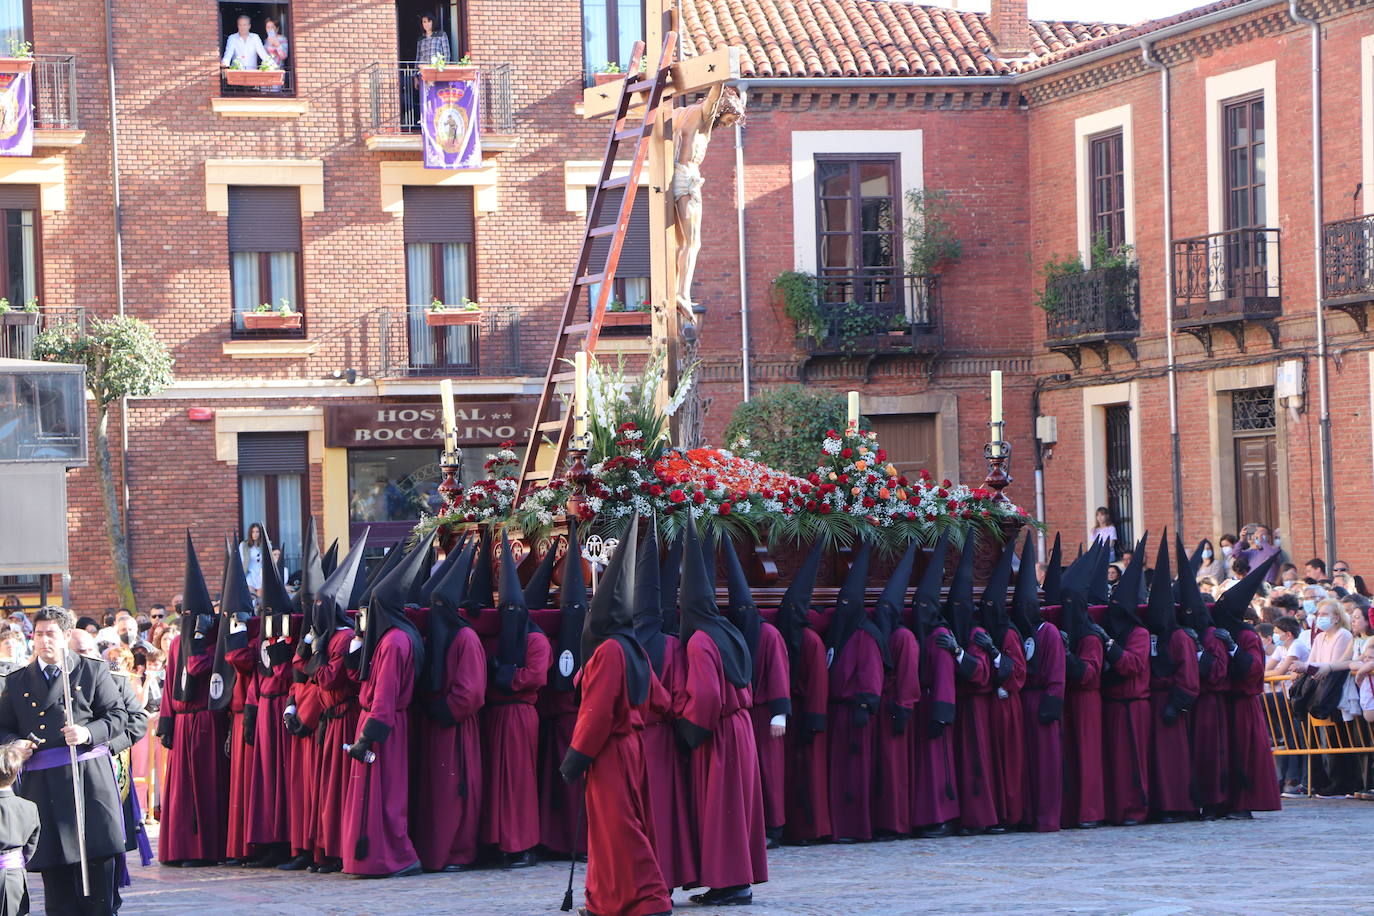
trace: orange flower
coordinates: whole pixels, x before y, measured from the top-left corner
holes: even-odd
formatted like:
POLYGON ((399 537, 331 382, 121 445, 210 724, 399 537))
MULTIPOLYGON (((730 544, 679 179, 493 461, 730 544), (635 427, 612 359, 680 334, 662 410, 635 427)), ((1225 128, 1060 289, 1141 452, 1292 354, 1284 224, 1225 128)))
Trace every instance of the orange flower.
POLYGON ((907 490, 900 488, 896 491, 897 493, 897 498, 901 501, 907 501, 908 497, 907 490))
POLYGON ((889 476, 899 476, 897 470, 893 464, 889 463, 887 466, 886 471, 889 476))
POLYGON ((852 495, 857 496, 861 494, 861 488, 857 487, 853 487, 850 491, 852 495))
POLYGON ((865 471, 867 468, 867 464, 864 460, 860 460, 855 463, 855 467, 857 471, 865 471))
POLYGON ((887 487, 881 487, 878 492, 880 498, 885 500, 891 497, 891 493, 887 487))
POLYGON ((860 454, 867 454, 870 450, 865 446, 860 446, 859 449, 860 454))
POLYGON ((828 476, 830 480, 834 481, 838 478, 835 472, 830 472, 828 476))

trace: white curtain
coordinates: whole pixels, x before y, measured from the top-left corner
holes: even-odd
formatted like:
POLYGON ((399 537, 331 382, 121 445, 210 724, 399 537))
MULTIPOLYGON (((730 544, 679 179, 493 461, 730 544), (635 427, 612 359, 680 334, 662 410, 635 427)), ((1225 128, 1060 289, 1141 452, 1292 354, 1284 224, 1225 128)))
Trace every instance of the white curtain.
POLYGON ((303 539, 303 529, 301 513, 301 497, 302 479, 300 475, 292 474, 277 475, 277 490, 278 522, 275 545, 281 549, 289 569, 298 570, 302 568, 300 563, 303 539))
POLYGON ((11 42, 17 43, 25 41, 26 37, 25 22, 25 0, 0 0, 0 49, 8 49, 11 42))
POLYGON ((231 259, 231 274, 235 320, 235 327, 243 328, 242 315, 255 309, 261 301, 259 294, 259 255, 254 252, 233 252, 231 259))
MULTIPOLYGON (((443 299, 447 303, 456 303, 471 295, 469 271, 468 248, 467 243, 444 243, 442 247, 444 291, 443 299)), ((469 365, 472 360, 471 336, 475 329, 469 326, 452 326, 444 329, 447 363, 451 365, 469 365)))
POLYGON ((240 476, 241 498, 241 515, 243 519, 243 529, 240 536, 246 537, 250 525, 255 522, 266 522, 266 506, 265 475, 254 475, 240 476))
POLYGON ((294 311, 300 309, 297 300, 297 252, 273 252, 270 256, 271 284, 271 304, 274 309, 280 306, 282 300, 286 299, 294 311))
POLYGON ((435 356, 433 335, 425 321, 425 311, 434 298, 432 276, 432 246, 428 243, 408 243, 406 249, 408 299, 410 304, 408 312, 409 364, 413 367, 425 367, 433 365, 435 356))
POLYGON ((645 277, 624 278, 625 302, 628 310, 638 310, 649 300, 650 292, 650 279, 645 277))
MULTIPOLYGON (((34 242, 34 216, 33 211, 24 210, 21 216, 21 239, 23 270, 22 284, 24 305, 37 295, 36 288, 36 272, 34 242)), ((19 302, 11 304, 17 306, 19 302)))

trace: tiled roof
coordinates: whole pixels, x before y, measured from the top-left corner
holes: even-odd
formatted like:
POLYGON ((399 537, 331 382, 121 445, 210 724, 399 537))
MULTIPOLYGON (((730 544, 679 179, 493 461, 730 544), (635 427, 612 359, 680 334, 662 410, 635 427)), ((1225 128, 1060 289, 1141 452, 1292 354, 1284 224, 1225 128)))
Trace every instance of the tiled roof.
MULTIPOLYGON (((1029 61, 1002 60, 995 51, 987 22, 988 15, 894 0, 681 0, 683 55, 692 57, 730 44, 744 49, 740 74, 746 78, 892 76, 999 76, 1022 70, 1029 61)), ((1125 27, 1113 24, 1031 20, 1029 32, 1031 61, 1111 36, 1125 27)))
POLYGON ((1211 3, 1181 12, 1171 16, 1143 22, 1129 26, 1114 27, 1111 32, 1093 40, 1058 49, 1053 53, 1022 64, 1018 69, 1023 71, 1036 69, 1106 47, 1140 39, 1153 32, 1190 21, 1212 13, 1243 4, 1249 0, 1216 0, 1211 3))

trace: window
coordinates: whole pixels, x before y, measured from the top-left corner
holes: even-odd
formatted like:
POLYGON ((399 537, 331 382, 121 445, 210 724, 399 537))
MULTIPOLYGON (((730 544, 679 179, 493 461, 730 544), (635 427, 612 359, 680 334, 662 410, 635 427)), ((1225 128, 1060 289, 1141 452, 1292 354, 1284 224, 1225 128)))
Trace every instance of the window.
MULTIPOLYGON (((1225 229, 1234 230, 1264 227, 1266 223, 1265 149, 1264 102, 1262 95, 1225 104, 1223 108, 1223 152, 1225 187, 1225 229)), ((1227 290, 1234 293, 1267 290, 1268 283, 1266 235, 1260 233, 1238 233, 1225 238, 1224 244, 1227 290)))
POLYGON ((28 18, 26 14, 30 0, 0 0, 0 49, 7 53, 12 43, 22 43, 28 39, 28 18))
POLYGON ((12 307, 19 308, 31 299, 39 297, 38 268, 41 260, 38 256, 39 234, 38 230, 39 192, 37 186, 19 185, 0 185, 0 217, 4 230, 4 243, 0 250, 0 276, 3 280, 3 296, 8 299, 12 307))
POLYGON ((610 62, 626 68, 631 60, 634 44, 646 35, 645 12, 642 0, 582 0, 583 43, 584 65, 588 75, 610 62))
POLYGON ((1123 144, 1123 134, 1120 130, 1089 140, 1090 169, 1090 223, 1093 243, 1100 239, 1104 240, 1108 249, 1114 249, 1125 242, 1125 190, 1123 144))
POLYGON ((897 156, 863 157, 817 156, 816 167, 818 266, 824 306, 836 308, 856 306, 865 317, 877 317, 872 313, 895 314, 902 312, 902 291, 900 263, 899 182, 897 156))
POLYGON ((1131 409, 1129 403, 1105 406, 1106 458, 1105 462, 1107 505, 1115 522, 1120 550, 1128 550, 1135 543, 1133 532, 1133 493, 1131 435, 1131 409))
POLYGON ((368 449, 349 449, 348 456, 350 503, 349 510, 351 523, 412 522, 418 520, 422 513, 434 514, 441 510, 443 502, 436 489, 442 480, 439 449, 410 448, 390 450, 368 449))
POLYGON ((425 316, 434 298, 454 306, 464 299, 477 299, 474 275, 474 216, 472 188, 404 187, 403 192, 403 235, 405 246, 407 285, 407 329, 410 367, 414 371, 443 371, 455 368, 478 369, 478 327, 474 326, 429 326, 425 316))
POLYGON ((294 94, 294 47, 290 4, 286 2, 254 2, 250 0, 218 3, 219 30, 217 56, 220 67, 229 67, 238 59, 238 69, 256 70, 264 61, 251 37, 243 41, 233 38, 239 32, 238 19, 245 16, 249 19, 248 32, 261 43, 275 69, 283 72, 281 84, 263 86, 230 84, 221 74, 221 94, 273 95, 294 94), (269 20, 274 28, 270 35, 267 27, 269 20))
MULTIPOLYGON (((649 305, 651 264, 648 205, 648 193, 642 190, 635 195, 627 232, 617 264, 610 302, 620 302, 629 311, 647 310, 649 305)), ((605 199, 600 212, 596 217, 601 225, 612 223, 619 212, 623 197, 623 189, 611 189, 604 192, 605 199)), ((597 273, 603 270, 611 239, 602 237, 594 240, 587 273, 597 273)), ((595 304, 601 287, 597 284, 588 287, 588 308, 595 304)), ((587 188, 587 213, 591 213, 594 189, 587 188)))
POLYGON ((307 433, 239 433, 238 438, 238 470, 240 497, 240 537, 245 536, 253 523, 261 523, 274 546, 281 549, 287 568, 293 572, 301 569, 304 529, 303 520, 309 516, 307 433))
POLYGON ((230 186, 228 190, 229 212, 228 216, 233 330, 234 336, 303 336, 303 328, 252 330, 245 328, 244 316, 267 302, 274 311, 285 301, 293 311, 304 313, 300 270, 301 240, 300 193, 299 188, 230 186))

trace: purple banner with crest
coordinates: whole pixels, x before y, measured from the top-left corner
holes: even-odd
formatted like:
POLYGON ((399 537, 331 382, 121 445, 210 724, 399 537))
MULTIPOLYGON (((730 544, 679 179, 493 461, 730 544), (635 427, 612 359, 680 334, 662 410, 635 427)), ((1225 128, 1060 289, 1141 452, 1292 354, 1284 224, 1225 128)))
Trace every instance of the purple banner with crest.
POLYGON ((423 94, 421 124, 425 168, 453 170, 481 167, 480 118, 480 76, 471 80, 444 82, 422 82, 423 94))
POLYGON ((0 73, 0 155, 25 157, 33 155, 32 72, 0 73))

